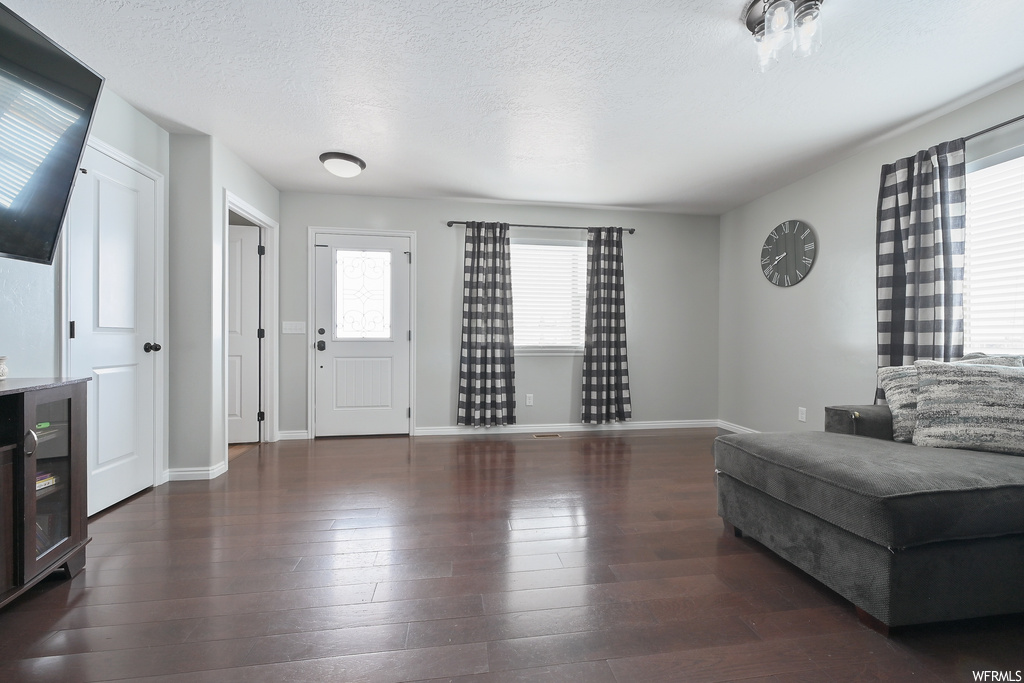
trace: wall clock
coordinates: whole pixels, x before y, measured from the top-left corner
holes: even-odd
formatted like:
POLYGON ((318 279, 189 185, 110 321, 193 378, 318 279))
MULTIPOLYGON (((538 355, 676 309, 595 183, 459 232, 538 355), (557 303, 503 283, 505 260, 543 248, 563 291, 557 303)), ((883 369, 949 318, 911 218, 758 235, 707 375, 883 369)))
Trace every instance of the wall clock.
POLYGON ((804 280, 814 264, 817 247, 816 236, 812 227, 803 221, 789 220, 781 223, 769 233, 764 242, 761 252, 760 267, 765 277, 771 284, 782 287, 792 286, 804 280))

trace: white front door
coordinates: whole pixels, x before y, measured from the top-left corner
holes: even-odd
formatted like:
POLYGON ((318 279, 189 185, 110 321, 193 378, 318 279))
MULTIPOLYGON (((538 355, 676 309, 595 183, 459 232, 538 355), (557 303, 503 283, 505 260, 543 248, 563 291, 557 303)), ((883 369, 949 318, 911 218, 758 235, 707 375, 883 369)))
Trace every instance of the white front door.
POLYGON ((66 228, 68 263, 68 315, 74 326, 74 337, 68 341, 68 368, 71 375, 91 377, 88 388, 88 514, 94 514, 156 483, 155 394, 158 385, 156 356, 162 351, 162 340, 155 339, 157 298, 156 181, 90 147, 86 152, 82 163, 87 172, 78 178, 70 206, 66 228))
POLYGON ((228 250, 228 363, 227 368, 228 384, 226 401, 228 417, 228 443, 251 443, 260 441, 258 414, 260 408, 259 366, 260 362, 260 347, 258 335, 260 320, 259 226, 231 225, 229 229, 228 250))
POLYGON ((409 237, 317 234, 315 242, 315 318, 313 330, 315 383, 315 436, 324 436, 410 433, 411 269, 411 241, 409 237))

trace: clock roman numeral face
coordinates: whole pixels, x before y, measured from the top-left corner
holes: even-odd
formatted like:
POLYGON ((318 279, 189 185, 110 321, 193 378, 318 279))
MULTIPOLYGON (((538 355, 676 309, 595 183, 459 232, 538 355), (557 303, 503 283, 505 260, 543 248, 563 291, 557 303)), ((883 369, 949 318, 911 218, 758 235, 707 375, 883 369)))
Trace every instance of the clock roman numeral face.
POLYGON ((802 281, 808 274, 814 262, 816 254, 816 237, 812 227, 798 220, 789 220, 780 224, 770 232, 762 247, 760 265, 765 278, 772 284, 782 287, 789 287, 802 281))

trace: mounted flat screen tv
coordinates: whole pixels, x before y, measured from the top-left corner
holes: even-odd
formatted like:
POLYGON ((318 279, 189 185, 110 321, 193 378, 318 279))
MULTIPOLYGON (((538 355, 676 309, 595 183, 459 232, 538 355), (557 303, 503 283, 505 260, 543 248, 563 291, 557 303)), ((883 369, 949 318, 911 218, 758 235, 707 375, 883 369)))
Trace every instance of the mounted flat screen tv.
POLYGON ((0 256, 45 264, 52 264, 61 229, 88 136, 95 106, 103 84, 102 78, 5 7, 0 4, 0 256))

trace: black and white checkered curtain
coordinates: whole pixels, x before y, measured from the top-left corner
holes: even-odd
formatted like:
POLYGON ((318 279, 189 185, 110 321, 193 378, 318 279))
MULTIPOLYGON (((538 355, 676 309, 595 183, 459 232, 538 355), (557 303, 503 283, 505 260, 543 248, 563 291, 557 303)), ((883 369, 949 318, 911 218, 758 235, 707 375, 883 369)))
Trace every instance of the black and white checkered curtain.
POLYGON ((919 359, 948 361, 963 355, 963 292, 966 204, 966 178, 964 141, 958 138, 882 167, 877 219, 877 331, 879 367, 908 365, 919 359))
POLYGON ((588 232, 588 249, 586 327, 583 374, 582 422, 596 424, 628 420, 631 416, 627 355, 624 286, 621 228, 590 228, 588 232))
POLYGON ((515 408, 513 326, 512 296, 508 223, 467 222, 465 237, 464 285, 459 394, 457 425, 490 426, 515 424, 515 408))

